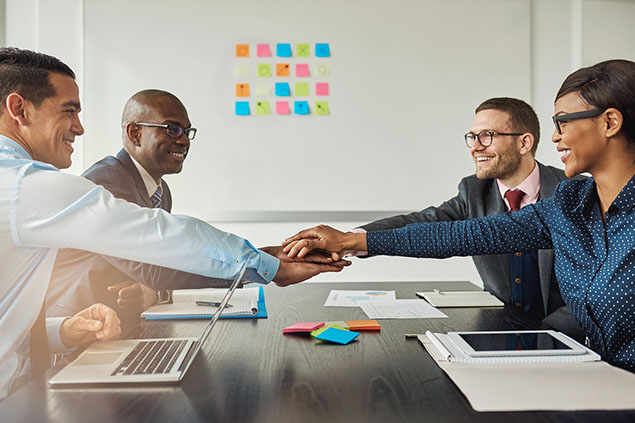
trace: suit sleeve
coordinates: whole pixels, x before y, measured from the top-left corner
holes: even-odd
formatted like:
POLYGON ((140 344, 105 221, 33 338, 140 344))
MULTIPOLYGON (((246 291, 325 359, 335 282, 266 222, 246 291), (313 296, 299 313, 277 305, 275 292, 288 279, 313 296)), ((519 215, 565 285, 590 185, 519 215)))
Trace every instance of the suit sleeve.
POLYGON ((94 183, 102 186, 110 192, 114 197, 125 200, 139 205, 139 199, 135 192, 135 190, 130 188, 134 186, 134 181, 129 181, 130 177, 121 170, 111 166, 103 166, 94 168, 82 176, 94 183))

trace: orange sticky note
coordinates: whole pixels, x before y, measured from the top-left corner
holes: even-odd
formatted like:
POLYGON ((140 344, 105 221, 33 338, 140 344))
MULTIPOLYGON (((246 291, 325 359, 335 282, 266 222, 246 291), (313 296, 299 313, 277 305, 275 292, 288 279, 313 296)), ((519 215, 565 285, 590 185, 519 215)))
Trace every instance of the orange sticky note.
POLYGON ((355 331, 356 330, 380 330, 380 324, 375 320, 359 320, 355 321, 346 321, 351 330, 355 331))
POLYGON ((249 97, 250 95, 250 88, 248 83, 238 83, 240 84, 236 84, 236 96, 241 97, 249 97))
POLYGON ((236 44, 236 57, 249 57, 249 44, 236 44))
POLYGON ((281 77, 286 76, 290 76, 290 64, 280 63, 276 65, 276 76, 281 77))

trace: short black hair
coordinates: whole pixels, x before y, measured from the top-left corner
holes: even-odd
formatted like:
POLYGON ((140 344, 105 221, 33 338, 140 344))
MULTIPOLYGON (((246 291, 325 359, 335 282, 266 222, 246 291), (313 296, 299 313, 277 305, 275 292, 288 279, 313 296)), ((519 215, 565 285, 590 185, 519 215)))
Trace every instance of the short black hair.
POLYGON ((514 98, 504 97, 499 97, 486 100, 477 107, 475 113, 485 110, 500 110, 508 113, 512 131, 518 133, 531 133, 534 138, 534 143, 532 147, 531 154, 535 157, 540 139, 540 124, 537 115, 531 106, 522 100, 514 98))
POLYGON ((614 108, 622 112, 623 120, 622 131, 630 142, 635 143, 635 62, 627 60, 616 59, 604 61, 589 67, 582 68, 572 73, 566 78, 556 96, 556 100, 565 95, 577 91, 584 101, 593 107, 603 110, 614 108))
POLYGON ((0 51, 0 101, 2 105, 0 109, 0 116, 4 109, 7 96, 13 93, 17 93, 38 107, 45 99, 56 95, 55 90, 49 79, 49 74, 53 72, 68 76, 75 79, 75 74, 71 68, 58 59, 52 56, 28 50, 11 47, 2 47, 0 51))

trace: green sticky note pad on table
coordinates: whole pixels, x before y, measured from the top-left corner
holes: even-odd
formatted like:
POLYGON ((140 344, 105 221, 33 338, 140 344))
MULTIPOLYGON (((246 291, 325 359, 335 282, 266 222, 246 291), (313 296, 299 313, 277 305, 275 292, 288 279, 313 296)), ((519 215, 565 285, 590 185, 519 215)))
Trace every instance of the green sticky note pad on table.
POLYGON ((350 330, 350 328, 346 321, 332 321, 330 322, 325 322, 324 325, 326 327, 330 327, 332 326, 341 328, 346 330, 350 330))
POLYGON ((310 57, 310 44, 301 43, 297 43, 296 46, 296 56, 299 57, 310 57))
POLYGON ((270 115, 271 113, 270 107, 270 103, 267 101, 260 101, 256 102, 256 115, 270 115))
POLYGON ((328 325, 324 324, 326 325, 311 332, 310 331, 310 335, 313 337, 315 337, 320 334, 326 330, 330 327, 337 328, 335 329, 347 330, 348 332, 348 329, 344 327, 337 325, 333 324, 326 326, 328 325))
POLYGON ((295 86, 295 95, 298 96, 308 96, 309 94, 309 84, 307 83, 296 83, 295 86))
POLYGON ((257 64, 257 73, 258 77, 270 77, 272 76, 271 69, 271 64, 257 64))
POLYGON ((316 336, 314 337, 317 339, 323 340, 344 345, 349 343, 359 336, 359 333, 336 328, 330 327, 324 331, 316 336))
POLYGON ((319 101, 315 102, 315 114, 318 115, 329 115, 329 109, 328 102, 324 101, 319 101))

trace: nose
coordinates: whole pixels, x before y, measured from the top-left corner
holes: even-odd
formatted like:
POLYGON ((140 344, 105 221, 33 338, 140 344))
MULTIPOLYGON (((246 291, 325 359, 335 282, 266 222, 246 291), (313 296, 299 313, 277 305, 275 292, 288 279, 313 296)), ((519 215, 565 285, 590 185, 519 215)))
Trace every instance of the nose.
POLYGON ((470 152, 473 154, 474 152, 482 150, 486 148, 482 146, 478 139, 475 139, 472 143, 470 148, 470 152))
POLYGON ((72 128, 71 128, 76 135, 80 136, 84 134, 84 128, 81 123, 79 116, 80 115, 76 115, 76 118, 73 124, 72 128))
POLYGON ((558 133, 557 129, 554 129, 554 131, 552 135, 552 142, 557 143, 561 140, 561 135, 562 134, 558 133))
POLYGON ((191 141, 185 133, 183 133, 180 137, 176 139, 176 142, 179 144, 189 148, 191 141))

